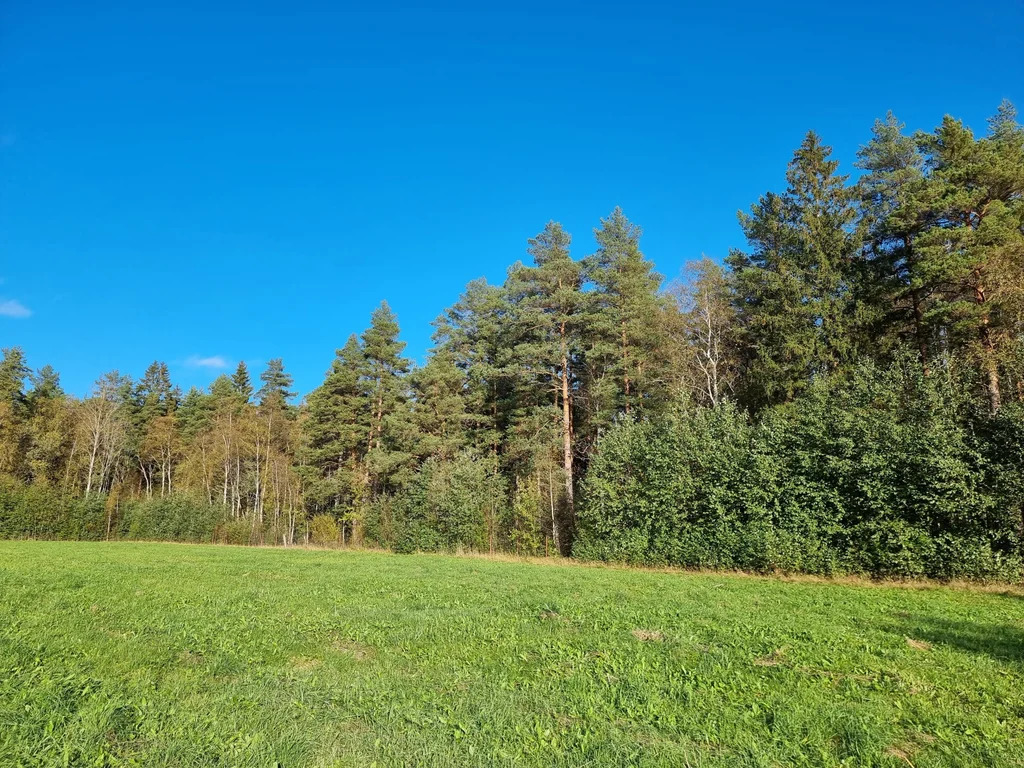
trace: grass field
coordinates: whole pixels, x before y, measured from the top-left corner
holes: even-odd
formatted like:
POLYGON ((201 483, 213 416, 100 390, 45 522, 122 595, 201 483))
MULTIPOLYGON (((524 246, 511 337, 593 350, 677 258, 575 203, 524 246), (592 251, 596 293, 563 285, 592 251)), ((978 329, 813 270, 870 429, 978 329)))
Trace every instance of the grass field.
POLYGON ((169 545, 0 542, 0 766, 382 766, 533 765, 800 766, 1004 766, 1024 764, 1024 600, 1018 594, 938 588, 923 589, 783 581, 734 575, 665 573, 437 556, 169 545))

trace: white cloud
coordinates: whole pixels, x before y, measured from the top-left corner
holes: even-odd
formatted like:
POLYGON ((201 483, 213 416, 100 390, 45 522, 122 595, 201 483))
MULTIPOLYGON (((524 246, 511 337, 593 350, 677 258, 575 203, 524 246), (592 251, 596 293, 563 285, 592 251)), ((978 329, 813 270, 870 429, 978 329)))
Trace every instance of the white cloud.
POLYGON ((30 317, 32 313, 30 309, 26 307, 18 301, 13 299, 9 300, 0 300, 0 316, 15 318, 25 318, 30 317))
POLYGON ((217 355, 204 357, 193 355, 188 358, 185 362, 188 367, 203 368, 223 369, 228 367, 228 363, 223 356, 217 355))

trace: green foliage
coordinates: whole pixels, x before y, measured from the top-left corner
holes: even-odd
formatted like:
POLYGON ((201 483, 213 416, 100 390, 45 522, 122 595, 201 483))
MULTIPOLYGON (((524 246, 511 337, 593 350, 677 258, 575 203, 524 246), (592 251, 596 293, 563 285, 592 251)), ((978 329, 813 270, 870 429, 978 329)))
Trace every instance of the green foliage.
POLYGON ((830 372, 856 358, 859 341, 856 307, 858 266, 855 259, 860 243, 853 189, 847 186, 845 176, 837 174, 838 162, 831 159, 831 150, 812 131, 796 151, 787 171, 788 188, 783 194, 766 193, 748 214, 740 214, 740 222, 752 250, 750 255, 736 250, 728 258, 736 280, 735 300, 746 343, 745 400, 757 406, 787 401, 800 394, 816 374, 830 372))
POLYGON ((118 533, 122 538, 151 541, 155 540, 189 542, 211 542, 215 540, 218 526, 225 521, 225 512, 221 506, 202 503, 183 495, 174 495, 126 502, 120 512, 118 533))
POLYGON ((461 550, 485 551, 496 546, 496 523, 504 514, 503 504, 506 497, 503 478, 494 471, 493 463, 477 459, 466 452, 450 460, 431 458, 425 462, 399 500, 398 509, 400 534, 394 548, 399 552, 461 550))
POLYGON ((337 545, 340 541, 341 532, 337 522, 334 517, 324 514, 314 515, 310 523, 310 539, 313 544, 321 546, 330 546, 337 545))
POLYGON ((512 504, 508 508, 508 519, 505 527, 508 532, 508 545, 510 550, 518 555, 539 555, 544 553, 543 535, 539 525, 536 504, 536 499, 533 494, 521 486, 514 495, 512 504))
POLYGON ((583 557, 693 566, 828 573, 852 571, 887 577, 1019 578, 1021 573, 1020 514, 1022 499, 1019 477, 1024 427, 1014 413, 994 419, 957 408, 956 392, 962 388, 951 369, 945 379, 923 376, 919 367, 907 361, 883 371, 863 365, 850 377, 819 378, 799 401, 771 410, 755 425, 733 407, 682 411, 676 418, 620 424, 600 442, 584 487, 586 503, 576 555, 583 557))
POLYGON ((0 476, 0 539, 45 539, 100 540, 105 538, 107 519, 104 496, 99 495, 88 498, 67 497, 43 485, 25 486, 12 478, 0 476))
POLYGON ((302 423, 302 429, 305 439, 301 472, 306 483, 306 506, 314 513, 329 512, 337 517, 352 517, 360 503, 363 481, 361 461, 367 449, 371 415, 367 380, 367 363, 358 339, 352 334, 344 348, 339 349, 323 384, 309 395, 302 423))
POLYGON ((658 370, 659 348, 663 341, 657 319, 662 301, 656 292, 662 279, 640 250, 641 229, 625 216, 621 208, 616 207, 594 232, 598 250, 586 259, 584 266, 585 278, 592 288, 588 293, 587 341, 585 355, 592 403, 588 419, 596 430, 606 427, 618 412, 629 413, 659 401, 660 392, 658 370))
MULTIPOLYGON (((260 374, 261 388, 257 394, 262 404, 271 403, 284 407, 295 395, 290 389, 293 383, 293 379, 291 375, 285 372, 282 358, 275 358, 268 361, 266 369, 260 374)), ((247 371, 244 371, 245 377, 241 375, 242 371, 237 371, 231 381, 232 390, 247 401, 247 371)))

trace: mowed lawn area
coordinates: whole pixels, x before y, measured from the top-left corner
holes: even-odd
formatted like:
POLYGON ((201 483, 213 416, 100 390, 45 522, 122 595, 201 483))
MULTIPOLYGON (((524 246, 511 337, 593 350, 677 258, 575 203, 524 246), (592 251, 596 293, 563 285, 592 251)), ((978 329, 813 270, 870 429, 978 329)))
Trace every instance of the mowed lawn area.
POLYGON ((1024 599, 1012 592, 785 581, 736 575, 671 573, 441 556, 126 543, 0 542, 0 766, 553 766, 1007 766, 1024 764, 1024 599))

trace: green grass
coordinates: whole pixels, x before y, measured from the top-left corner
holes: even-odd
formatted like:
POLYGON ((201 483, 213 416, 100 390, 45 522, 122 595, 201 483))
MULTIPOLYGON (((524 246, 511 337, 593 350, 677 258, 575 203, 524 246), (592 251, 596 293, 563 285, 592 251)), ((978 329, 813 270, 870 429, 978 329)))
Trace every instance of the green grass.
POLYGON ((364 766, 603 765, 672 766, 1003 766, 1024 764, 1024 601, 1019 595, 943 588, 920 589, 774 580, 733 575, 663 573, 435 556, 174 545, 0 542, 0 766, 364 766))

